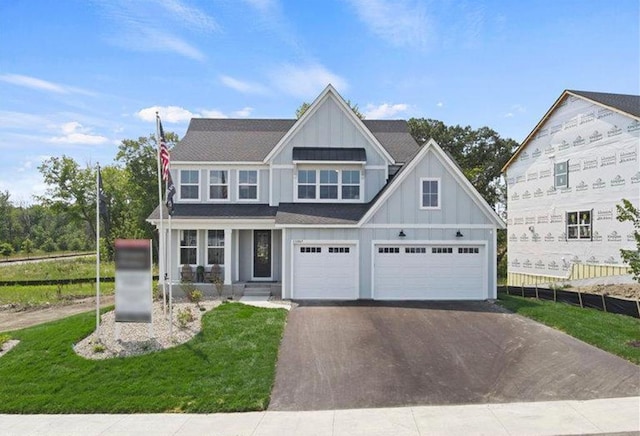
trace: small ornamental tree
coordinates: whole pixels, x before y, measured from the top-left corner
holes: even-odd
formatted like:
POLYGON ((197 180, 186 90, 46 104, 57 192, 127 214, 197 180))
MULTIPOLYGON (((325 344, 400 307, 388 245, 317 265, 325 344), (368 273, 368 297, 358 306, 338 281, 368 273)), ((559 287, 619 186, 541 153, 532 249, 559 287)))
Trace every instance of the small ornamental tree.
POLYGON ((31 253, 32 253, 34 249, 34 245, 32 241, 28 238, 22 242, 21 246, 21 250, 29 257, 31 253))
POLYGON ((625 262, 629 265, 634 279, 640 283, 640 212, 628 199, 622 199, 622 205, 616 205, 617 211, 617 219, 621 222, 629 221, 633 223, 634 229, 633 234, 636 244, 636 250, 630 250, 620 249, 621 256, 625 262))

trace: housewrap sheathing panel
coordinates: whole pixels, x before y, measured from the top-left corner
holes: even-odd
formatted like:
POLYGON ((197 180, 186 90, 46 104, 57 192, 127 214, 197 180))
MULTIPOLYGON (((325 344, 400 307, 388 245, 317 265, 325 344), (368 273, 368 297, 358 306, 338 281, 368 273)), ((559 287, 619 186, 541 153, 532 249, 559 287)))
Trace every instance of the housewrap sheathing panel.
POLYGON ((507 172, 508 198, 508 272, 567 278, 572 263, 621 265, 620 248, 631 249, 635 247, 632 224, 618 222, 616 208, 624 197, 640 207, 640 122, 636 119, 582 99, 571 96, 562 101, 528 143, 515 162, 510 165, 507 172), (592 240, 568 240, 566 233, 567 212, 592 211, 592 240), (569 187, 554 189, 554 163, 568 161, 569 173, 569 187))

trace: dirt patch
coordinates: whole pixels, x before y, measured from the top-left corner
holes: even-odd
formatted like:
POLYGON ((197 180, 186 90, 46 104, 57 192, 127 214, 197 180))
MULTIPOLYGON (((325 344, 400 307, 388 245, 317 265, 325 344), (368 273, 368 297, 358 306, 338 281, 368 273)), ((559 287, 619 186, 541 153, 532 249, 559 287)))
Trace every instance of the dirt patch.
POLYGON ((615 284, 601 285, 579 286, 568 288, 567 290, 578 292, 616 297, 635 300, 640 299, 640 284, 636 283, 631 284, 615 284))
MULTIPOLYGON (((32 326, 92 310, 95 310, 96 304, 95 296, 76 300, 68 300, 58 304, 54 304, 43 306, 33 306, 29 307, 6 305, 0 309, 0 332, 15 330, 32 326)), ((114 296, 101 296, 101 307, 109 306, 114 304, 114 296)))

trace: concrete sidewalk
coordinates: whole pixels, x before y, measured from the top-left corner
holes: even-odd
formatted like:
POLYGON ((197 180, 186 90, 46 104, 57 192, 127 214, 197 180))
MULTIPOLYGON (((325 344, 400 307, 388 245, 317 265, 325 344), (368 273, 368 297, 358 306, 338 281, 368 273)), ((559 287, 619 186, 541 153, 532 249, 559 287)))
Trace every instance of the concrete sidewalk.
POLYGON ((553 435, 619 433, 635 434, 640 431, 640 397, 572 401, 467 405, 461 406, 423 406, 394 408, 296 412, 259 412, 197 415, 193 414, 79 415, 0 415, 0 435, 138 435, 142 434, 165 435, 249 435, 253 436, 310 435, 371 435, 416 436, 437 434, 446 435, 553 435))

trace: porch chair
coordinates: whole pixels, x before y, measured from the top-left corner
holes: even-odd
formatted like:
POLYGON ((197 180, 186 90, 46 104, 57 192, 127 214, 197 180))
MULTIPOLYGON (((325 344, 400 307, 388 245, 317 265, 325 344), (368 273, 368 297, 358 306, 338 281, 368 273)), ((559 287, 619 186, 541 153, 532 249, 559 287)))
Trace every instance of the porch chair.
POLYGON ((183 264, 180 271, 181 281, 188 282, 193 282, 194 280, 194 275, 193 271, 190 266, 191 265, 185 264, 183 264))

